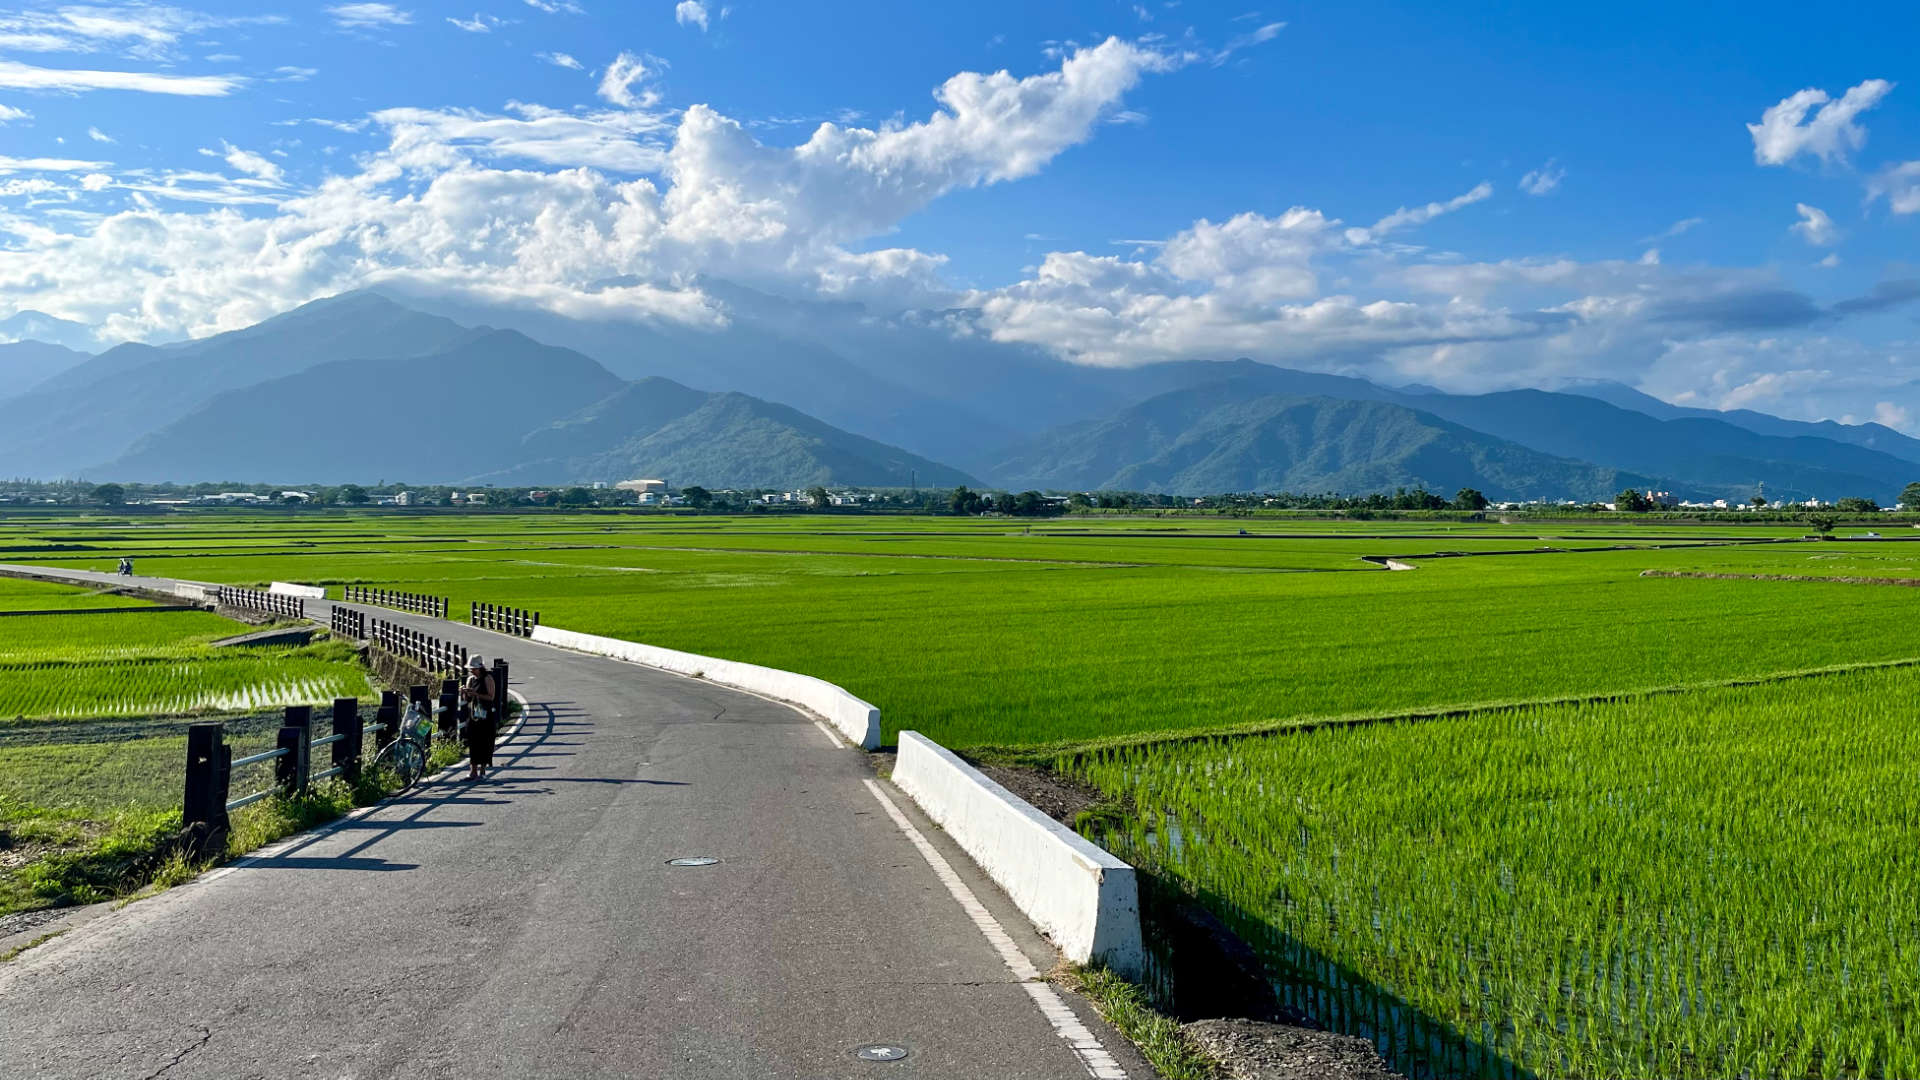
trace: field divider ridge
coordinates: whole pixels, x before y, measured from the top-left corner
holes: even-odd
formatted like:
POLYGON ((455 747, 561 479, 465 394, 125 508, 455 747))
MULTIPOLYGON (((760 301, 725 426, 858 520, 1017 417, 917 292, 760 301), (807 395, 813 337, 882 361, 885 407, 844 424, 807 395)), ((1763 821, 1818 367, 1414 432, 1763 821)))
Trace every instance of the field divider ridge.
POLYGON ((1657 686, 1537 698, 1506 699, 1424 709, 1305 717, 1187 730, 1145 732, 1094 740, 1066 741, 1045 744, 969 746, 969 753, 989 756, 992 760, 1031 765, 1048 762, 1058 757, 1157 745, 1175 745, 1215 739, 1294 735, 1329 729, 1465 718, 1504 710, 1617 703, 1638 698, 1677 695, 1717 689, 1728 689, 1920 666, 1920 655, 1657 686))
POLYGON ((879 709, 835 684, 808 675, 613 638, 540 625, 533 628, 529 641, 630 662, 770 697, 826 719, 848 741, 866 751, 880 746, 881 722, 879 709))

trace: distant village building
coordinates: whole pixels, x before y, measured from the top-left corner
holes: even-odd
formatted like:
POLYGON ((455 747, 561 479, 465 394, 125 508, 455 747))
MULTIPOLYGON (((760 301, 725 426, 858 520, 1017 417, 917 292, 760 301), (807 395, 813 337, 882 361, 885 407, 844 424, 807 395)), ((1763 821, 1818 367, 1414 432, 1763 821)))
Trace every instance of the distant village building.
POLYGON ((635 492, 642 495, 651 494, 665 495, 667 488, 667 482, 663 479, 633 479, 619 482, 615 485, 617 489, 635 492))

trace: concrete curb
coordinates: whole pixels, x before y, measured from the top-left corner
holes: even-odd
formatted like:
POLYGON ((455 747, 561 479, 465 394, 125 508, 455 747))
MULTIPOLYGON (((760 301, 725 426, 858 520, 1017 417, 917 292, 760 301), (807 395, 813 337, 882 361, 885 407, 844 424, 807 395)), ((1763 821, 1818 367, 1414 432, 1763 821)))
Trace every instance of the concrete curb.
POLYGON ((936 743, 914 731, 902 731, 891 780, 955 840, 1065 956, 1078 963, 1100 961, 1124 977, 1138 980, 1145 966, 1135 869, 1051 819, 936 743))
POLYGON ((851 743, 869 751, 880 746, 880 709, 836 685, 808 675, 541 625, 534 628, 531 641, 627 661, 755 693, 799 706, 826 719, 851 743))
POLYGON ((268 592, 277 595, 282 595, 307 599, 326 599, 326 590, 321 587, 274 581, 269 586, 268 592))

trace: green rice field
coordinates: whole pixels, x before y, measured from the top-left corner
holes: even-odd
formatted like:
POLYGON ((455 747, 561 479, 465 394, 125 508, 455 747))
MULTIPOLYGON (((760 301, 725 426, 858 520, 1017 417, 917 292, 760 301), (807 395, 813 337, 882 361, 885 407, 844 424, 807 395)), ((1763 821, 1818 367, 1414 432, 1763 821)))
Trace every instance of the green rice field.
MULTIPOLYGON (((85 613, 97 596, 79 588, 0 578, 0 600, 25 610, 73 612, 0 618, 0 725, 14 719, 174 716, 318 702, 366 693, 366 677, 345 647, 331 643, 299 648, 213 649, 207 643, 245 631, 246 626, 207 612, 175 611, 85 613)), ((115 608, 140 604, 123 597, 107 597, 115 608)))
MULTIPOLYGON (((1920 1075, 1920 906, 1910 885, 1920 789, 1911 701, 1920 695, 1920 588, 1826 580, 1646 576, 1646 571, 1920 582, 1920 529, 1842 526, 1825 542, 1794 526, 1454 521, 1076 517, 1043 521, 802 515, 481 514, 220 513, 147 518, 0 519, 0 559, 102 570, 131 555, 142 572, 256 587, 273 580, 370 585, 451 598, 456 622, 477 601, 534 609, 551 625, 808 672, 879 704, 889 740, 908 727, 975 754, 1047 765, 1098 789, 1111 809, 1084 820, 1090 834, 1225 919, 1264 959, 1280 1000, 1331 1027, 1373 1038, 1399 1068, 1432 1076, 1894 1077, 1920 1075), (1391 572, 1366 558, 1403 560, 1416 569, 1391 572)), ((145 644, 13 642, 0 619, 0 663, 130 662, 145 644)), ((0 794, 16 765, 0 750, 0 794)))

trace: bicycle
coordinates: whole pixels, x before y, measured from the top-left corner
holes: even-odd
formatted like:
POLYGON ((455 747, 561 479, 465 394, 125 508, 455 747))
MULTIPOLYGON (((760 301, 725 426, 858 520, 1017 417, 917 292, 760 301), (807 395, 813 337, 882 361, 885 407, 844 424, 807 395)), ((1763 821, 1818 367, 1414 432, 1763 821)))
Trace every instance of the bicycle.
POLYGON ((388 770, 394 774, 403 791, 417 783, 426 770, 433 727, 431 719, 422 713, 416 705, 409 703, 404 716, 399 722, 395 739, 379 751, 374 760, 374 768, 388 770))

